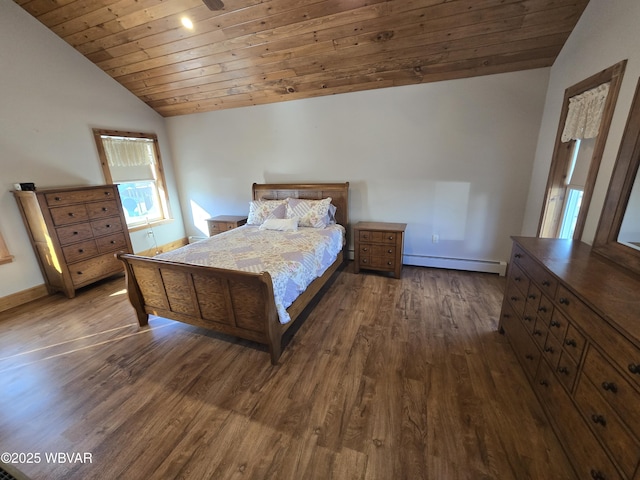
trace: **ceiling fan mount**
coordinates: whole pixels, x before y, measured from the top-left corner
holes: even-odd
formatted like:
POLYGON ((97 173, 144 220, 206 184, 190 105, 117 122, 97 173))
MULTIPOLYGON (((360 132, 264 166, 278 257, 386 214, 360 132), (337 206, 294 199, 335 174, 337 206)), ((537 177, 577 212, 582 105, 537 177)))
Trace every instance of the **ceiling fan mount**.
POLYGON ((203 2, 210 10, 215 11, 222 10, 224 7, 224 3, 220 0, 202 0, 203 2))

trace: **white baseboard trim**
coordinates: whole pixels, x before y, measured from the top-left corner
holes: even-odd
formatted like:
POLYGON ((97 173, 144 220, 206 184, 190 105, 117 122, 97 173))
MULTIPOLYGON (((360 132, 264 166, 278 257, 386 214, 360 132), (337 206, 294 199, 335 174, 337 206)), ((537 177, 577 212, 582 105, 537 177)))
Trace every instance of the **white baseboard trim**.
POLYGON ((493 261, 465 259, 425 256, 419 255, 403 255, 403 264, 408 265, 457 270, 461 270, 488 273, 496 273, 503 277, 506 273, 507 263, 503 261, 493 261))

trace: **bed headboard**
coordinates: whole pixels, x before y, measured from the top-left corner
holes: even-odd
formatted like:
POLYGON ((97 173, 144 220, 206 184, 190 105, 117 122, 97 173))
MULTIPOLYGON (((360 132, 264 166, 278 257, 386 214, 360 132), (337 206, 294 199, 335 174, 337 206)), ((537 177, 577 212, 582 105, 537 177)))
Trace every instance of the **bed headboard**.
POLYGON ((332 198, 332 202, 336 207, 336 222, 348 228, 349 215, 348 210, 349 182, 343 183, 296 184, 260 184, 254 183, 252 187, 253 195, 253 200, 268 199, 281 199, 290 198, 313 199, 332 198))

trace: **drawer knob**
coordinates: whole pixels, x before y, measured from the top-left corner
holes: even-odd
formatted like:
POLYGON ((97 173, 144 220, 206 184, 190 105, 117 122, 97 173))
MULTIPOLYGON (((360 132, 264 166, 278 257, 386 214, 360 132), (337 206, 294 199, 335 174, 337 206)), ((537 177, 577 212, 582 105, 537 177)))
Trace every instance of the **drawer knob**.
POLYGON ((366 259, 362 259, 362 263, 368 263, 368 259, 364 258, 366 259))
POLYGON ((594 423, 599 424, 603 426, 606 426, 606 420, 602 415, 592 414, 591 418, 594 423))
POLYGON ((541 336, 542 334, 543 333, 539 330, 534 330, 533 333, 533 335, 537 336, 541 336))
POLYGON ((103 207, 102 210, 103 211, 105 212, 109 210, 108 209, 107 207, 103 207))
POLYGON ((514 281, 519 282, 523 281, 522 280, 522 278, 518 276, 519 277, 514 277, 514 281))
POLYGON ((549 346, 550 347, 545 347, 544 350, 545 352, 553 354, 554 352, 554 351, 553 347, 549 346))
POLYGON ((633 364, 629 364, 628 368, 631 373, 636 374, 640 374, 640 365, 631 363, 633 364))
POLYGON ((602 388, 606 391, 610 391, 610 392, 615 394, 618 391, 617 386, 615 383, 611 382, 606 382, 606 381, 602 383, 602 388))
POLYGON ((529 297, 527 298, 534 300, 536 299, 536 295, 535 294, 531 294, 527 296, 529 297))
POLYGON ((534 356, 530 354, 526 354, 525 357, 526 359, 530 360, 534 360, 534 356))
POLYGON ((570 373, 567 367, 561 366, 562 367, 558 367, 557 371, 560 373, 561 373, 568 376, 570 373))
POLYGON ((69 217, 73 217, 76 215, 72 212, 69 212, 68 215, 69 217))
POLYGON ((84 253, 84 248, 83 250, 82 248, 77 251, 80 253, 84 253))
POLYGON ((80 233, 77 231, 73 231, 72 233, 73 235, 77 235, 80 233))
POLYGON ((563 297, 562 297, 559 299, 559 303, 565 305, 569 305, 569 300, 567 298, 563 297))
POLYGON ((112 225, 110 224, 106 224, 105 227, 107 228, 111 228, 112 225))
POLYGON ((518 301, 518 297, 517 296, 514 296, 510 297, 511 300, 515 302, 516 301, 518 301))
POLYGON ((115 240, 111 240, 110 242, 111 244, 115 244, 117 242, 115 240))
POLYGON ((394 250, 390 249, 389 248, 388 253, 393 253, 393 251, 394 250))
POLYGON ((518 253, 517 252, 514 256, 519 259, 522 258, 522 255, 518 253))
POLYGON ((534 319, 533 318, 527 315, 528 316, 524 316, 524 320, 528 322, 530 322, 534 319))
POLYGON ((365 246, 363 249, 364 252, 367 252, 368 250, 367 246, 366 248, 365 246))
POLYGON ((550 322, 550 326, 553 327, 560 328, 561 324, 558 322, 553 320, 550 322))
POLYGON ((566 340, 565 341, 565 345, 573 347, 577 347, 577 342, 573 339, 568 339, 566 340))
POLYGON ((57 196, 55 197, 54 198, 55 201, 60 201, 61 199, 62 198, 57 196))
POLYGON ((390 262, 389 260, 387 263, 388 266, 391 266, 392 264, 391 260, 390 262))
POLYGON ((111 194, 111 192, 110 191, 106 191, 103 193, 107 196, 110 196, 111 194))
POLYGON ((388 236, 389 241, 390 240, 393 240, 394 239, 393 235, 392 235, 388 236))
POLYGON ((547 308, 544 306, 542 306, 538 308, 538 311, 541 312, 545 313, 547 312, 547 308))
POLYGON ((549 385, 548 381, 543 379, 539 383, 540 385, 545 387, 549 387, 549 385))
POLYGON ((84 273, 82 271, 78 271, 77 273, 78 275, 82 275, 84 273))
POLYGON ((606 478, 600 471, 593 469, 590 472, 591 476, 593 480, 606 480, 606 478))
POLYGON ((548 280, 544 280, 543 282, 542 280, 542 285, 546 287, 549 287, 550 286, 550 282, 548 280))

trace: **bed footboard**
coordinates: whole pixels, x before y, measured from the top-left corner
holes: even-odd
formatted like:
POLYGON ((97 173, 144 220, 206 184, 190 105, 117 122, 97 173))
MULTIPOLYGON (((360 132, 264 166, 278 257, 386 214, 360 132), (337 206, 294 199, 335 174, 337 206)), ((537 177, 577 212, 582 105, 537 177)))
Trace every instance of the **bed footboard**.
POLYGON ((268 345, 272 363, 276 364, 281 354, 282 332, 276 309, 271 277, 267 272, 253 273, 171 262, 152 258, 120 253, 117 257, 125 266, 127 288, 129 299, 136 312, 140 326, 147 326, 149 314, 171 319, 268 345))

